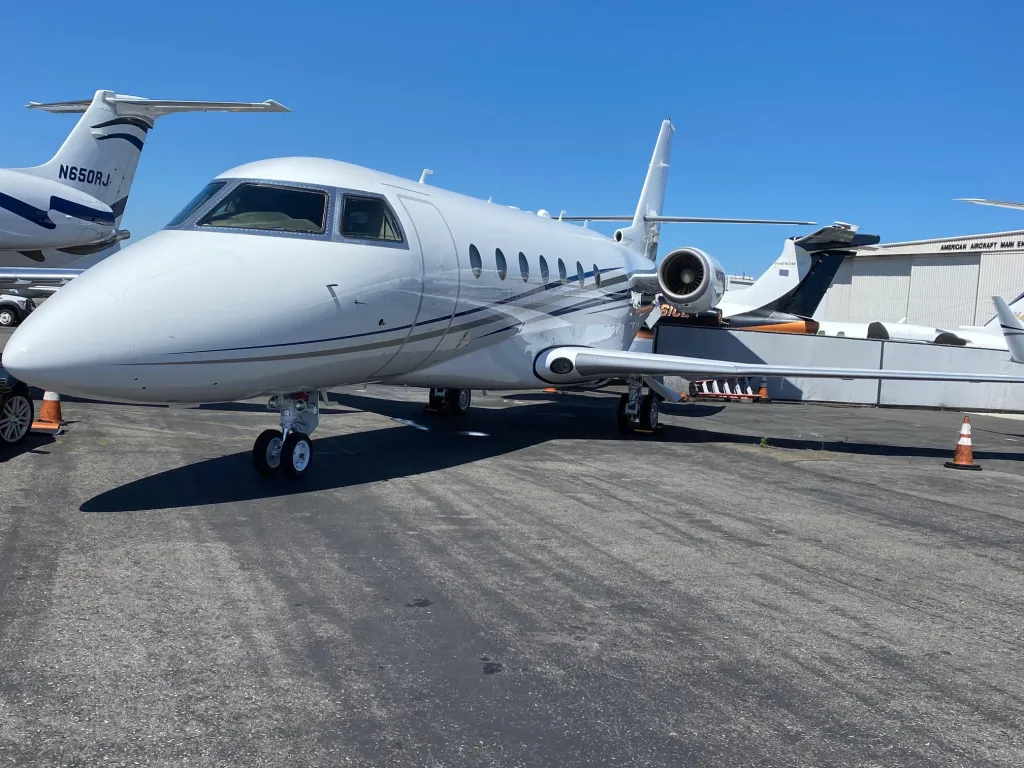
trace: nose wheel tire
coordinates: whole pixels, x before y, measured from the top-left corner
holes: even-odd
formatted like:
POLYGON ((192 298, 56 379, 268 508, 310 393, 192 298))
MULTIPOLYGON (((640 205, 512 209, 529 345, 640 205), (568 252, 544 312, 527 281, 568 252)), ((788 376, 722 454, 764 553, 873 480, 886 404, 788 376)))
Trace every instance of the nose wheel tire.
POLYGON ((290 432, 283 444, 280 462, 283 473, 289 477, 298 478, 305 474, 311 462, 312 456, 312 446, 309 437, 299 432, 290 432))
POLYGON ((0 443, 16 444, 24 440, 30 430, 33 419, 33 403, 26 395, 16 394, 8 398, 0 411, 0 443))
POLYGON ((647 394, 641 402, 639 416, 641 429, 652 432, 656 431, 658 426, 660 406, 658 396, 652 392, 647 394))
POLYGON ((620 433, 627 435, 633 433, 634 429, 634 425, 632 419, 627 411, 629 400, 628 394, 621 394, 617 411, 617 422, 620 433))
POLYGON ((252 453, 253 463, 256 469, 261 475, 268 476, 273 474, 281 467, 283 442, 281 430, 268 429, 261 433, 255 442, 252 453))

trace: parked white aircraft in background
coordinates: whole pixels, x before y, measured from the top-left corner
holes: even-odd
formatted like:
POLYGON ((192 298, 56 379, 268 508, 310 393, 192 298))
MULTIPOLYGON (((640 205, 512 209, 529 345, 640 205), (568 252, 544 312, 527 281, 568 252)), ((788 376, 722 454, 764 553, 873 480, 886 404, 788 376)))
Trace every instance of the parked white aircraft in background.
MULTIPOLYGON (((994 315, 984 326, 960 326, 954 330, 896 322, 883 322, 861 323, 853 322, 819 321, 817 335, 884 340, 912 341, 997 350, 1007 350, 1006 339, 1002 333, 998 315, 994 315)), ((1024 293, 1008 303, 1012 312, 1019 317, 1024 316, 1024 293)))
POLYGON ((62 268, 79 258, 111 248, 130 235, 119 227, 147 134, 158 118, 173 113, 211 111, 248 112, 288 112, 288 108, 271 100, 259 103, 152 100, 100 90, 89 100, 41 104, 32 102, 27 107, 55 113, 83 113, 80 119, 54 157, 44 165, 28 168, 0 170, 0 268, 5 268, 0 280, 11 280, 18 276, 10 268, 28 267, 27 279, 53 278, 54 273, 39 272, 39 267, 62 268))
POLYGON ((674 127, 667 119, 662 126, 633 221, 609 238, 585 228, 485 202, 357 166, 323 159, 288 158, 259 161, 232 169, 211 182, 163 230, 102 261, 48 300, 10 338, 2 356, 5 368, 19 379, 54 392, 116 400, 170 403, 221 402, 271 394, 268 407, 279 412, 281 430, 265 430, 253 447, 253 462, 261 473, 304 474, 310 462, 320 394, 330 386, 374 381, 432 388, 428 399, 436 408, 456 415, 470 407, 470 388, 513 389, 568 385, 617 375, 629 383, 618 405, 618 427, 624 432, 657 427, 660 398, 679 399, 655 375, 774 376, 975 381, 1024 383, 1023 377, 785 366, 629 352, 643 318, 641 295, 659 293, 679 311, 698 312, 716 307, 726 290, 726 273, 714 259, 696 248, 678 248, 654 265, 674 127), (210 284, 232 286, 215 301, 195 302, 182 313, 179 297, 210 284))
POLYGON ((1013 209, 1024 209, 1024 203, 1015 202, 999 201, 977 198, 957 198, 956 201, 966 202, 974 204, 1013 209))

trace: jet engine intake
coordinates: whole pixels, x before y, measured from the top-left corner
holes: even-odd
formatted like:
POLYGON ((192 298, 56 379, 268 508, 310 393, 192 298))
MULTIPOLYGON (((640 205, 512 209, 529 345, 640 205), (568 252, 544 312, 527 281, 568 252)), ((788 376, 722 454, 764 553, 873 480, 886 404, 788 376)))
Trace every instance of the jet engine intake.
POLYGON ((725 271, 715 259, 702 251, 691 247, 684 247, 672 251, 663 258, 658 268, 658 279, 661 293, 664 300, 680 312, 692 313, 710 310, 717 306, 725 292, 727 280, 725 271))

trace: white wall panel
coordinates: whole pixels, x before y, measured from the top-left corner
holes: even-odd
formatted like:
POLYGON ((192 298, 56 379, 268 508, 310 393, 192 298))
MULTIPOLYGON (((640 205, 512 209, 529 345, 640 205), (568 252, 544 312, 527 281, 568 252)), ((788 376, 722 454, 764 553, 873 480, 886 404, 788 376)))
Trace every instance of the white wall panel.
POLYGON ((977 305, 974 321, 974 325, 983 325, 991 319, 995 313, 991 300, 992 295, 1000 295, 1009 302, 1024 292, 1024 251, 1005 251, 1001 252, 983 253, 981 256, 977 305))
POLYGON ((823 317, 816 314, 816 319, 822 319, 832 321, 845 321, 849 319, 850 304, 852 295, 852 287, 853 265, 857 259, 848 257, 841 264, 823 302, 825 306, 825 313, 823 317))
POLYGON ((911 282, 911 257, 891 258, 861 258, 853 260, 852 289, 848 320, 854 322, 897 321, 906 316, 911 282))
POLYGON ((954 329, 959 326, 973 324, 977 310, 978 283, 980 268, 980 255, 974 254, 961 256, 922 256, 914 258, 911 275, 908 323, 954 329))

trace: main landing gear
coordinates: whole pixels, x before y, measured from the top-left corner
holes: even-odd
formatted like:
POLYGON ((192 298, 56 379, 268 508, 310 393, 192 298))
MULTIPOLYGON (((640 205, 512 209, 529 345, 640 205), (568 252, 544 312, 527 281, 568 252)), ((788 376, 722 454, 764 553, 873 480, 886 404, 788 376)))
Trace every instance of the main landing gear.
POLYGON ((261 475, 268 476, 280 471, 287 476, 295 478, 303 476, 310 465, 313 453, 309 435, 318 427, 319 414, 318 409, 319 392, 298 392, 285 395, 276 395, 270 398, 267 405, 268 410, 278 410, 280 415, 281 430, 268 429, 259 435, 252 450, 252 457, 255 468, 261 475))
POLYGON ((629 388, 629 392, 620 396, 617 412, 618 429, 623 434, 630 434, 637 430, 650 433, 656 432, 658 428, 661 398, 651 390, 644 393, 643 383, 640 377, 629 377, 627 381, 629 388))
POLYGON ((458 416, 464 415, 469 410, 471 403, 471 390, 467 389, 441 388, 431 388, 429 394, 428 409, 447 415, 458 416))

